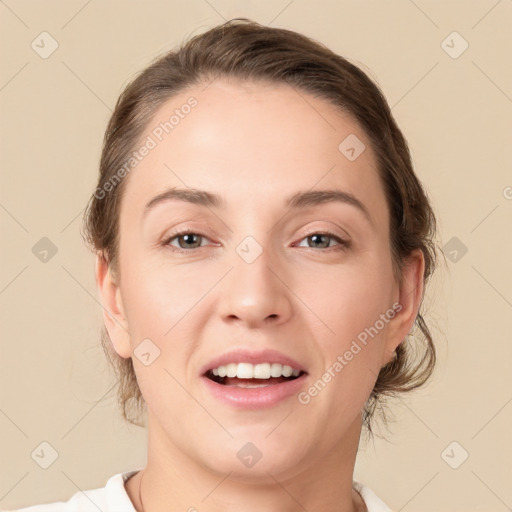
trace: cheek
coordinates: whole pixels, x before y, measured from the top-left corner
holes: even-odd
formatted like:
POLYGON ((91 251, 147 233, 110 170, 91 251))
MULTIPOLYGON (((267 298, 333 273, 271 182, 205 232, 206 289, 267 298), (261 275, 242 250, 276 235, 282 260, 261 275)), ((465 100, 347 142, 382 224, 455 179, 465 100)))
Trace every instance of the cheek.
POLYGON ((392 283, 390 263, 385 261, 376 255, 367 254, 355 262, 335 268, 331 267, 315 274, 307 274, 298 279, 296 285, 297 295, 301 297, 320 322, 328 344, 335 348, 343 348, 343 340, 347 341, 356 337, 361 332, 375 324, 391 305, 391 297, 392 283))
MULTIPOLYGON (((343 286, 338 286, 321 296, 313 306, 328 328, 322 329, 323 334, 316 338, 317 349, 322 355, 322 364, 311 378, 310 386, 301 397, 303 403, 311 401, 319 411, 328 411, 327 416, 332 425, 342 425, 350 418, 354 418, 362 409, 372 390, 379 373, 385 344, 387 324, 395 316, 389 313, 391 305, 387 299, 389 294, 388 287, 375 281, 379 274, 369 272, 364 276, 360 275, 350 278, 346 274, 343 286)), ((331 435, 337 436, 335 427, 331 435)))
POLYGON ((127 279, 123 282, 126 304, 125 308, 133 351, 133 361, 138 383, 142 394, 150 409, 164 413, 172 402, 175 410, 184 411, 190 406, 189 399, 178 383, 184 381, 184 374, 190 354, 194 349, 194 324, 192 323, 194 308, 204 291, 190 280, 190 276, 171 268, 160 268, 148 262, 138 265, 134 257, 133 262, 125 266, 127 279))
POLYGON ((386 261, 381 254, 367 252, 352 265, 341 266, 337 271, 329 270, 324 277, 317 274, 315 282, 321 287, 311 288, 312 280, 302 293, 306 294, 306 289, 313 290, 304 300, 320 319, 316 342, 323 359, 323 366, 314 377, 310 397, 322 394, 318 404, 337 404, 337 410, 331 413, 341 422, 344 415, 350 415, 361 408, 371 392, 380 370, 388 323, 393 318, 392 303, 392 281, 391 260, 386 261))
POLYGON ((130 262, 126 262, 124 269, 126 277, 123 283, 123 288, 126 299, 125 311, 130 325, 130 332, 139 335, 147 335, 151 333, 158 338, 170 337, 174 329, 179 329, 183 327, 182 321, 187 319, 194 307, 212 284, 214 276, 203 275, 192 268, 192 266, 172 265, 160 258, 152 261, 147 255, 138 259, 134 256, 130 262))

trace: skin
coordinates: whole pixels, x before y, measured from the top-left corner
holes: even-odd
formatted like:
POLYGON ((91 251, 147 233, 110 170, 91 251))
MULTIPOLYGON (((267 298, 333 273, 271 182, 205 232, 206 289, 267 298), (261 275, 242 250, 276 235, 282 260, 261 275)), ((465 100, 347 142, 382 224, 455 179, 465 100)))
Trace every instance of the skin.
POLYGON ((148 410, 148 465, 124 485, 137 510, 142 510, 138 497, 141 476, 144 511, 183 511, 193 507, 201 511, 297 511, 299 505, 309 511, 352 512, 366 508, 351 484, 361 428, 361 413, 378 374, 413 326, 423 295, 424 260, 421 252, 414 252, 406 263, 402 288, 393 279, 389 238, 389 213, 369 139, 353 119, 335 112, 327 102, 283 84, 259 84, 222 79, 184 91, 163 104, 149 124, 142 139, 193 95, 199 103, 130 173, 120 208, 119 278, 116 282, 106 261, 98 255, 96 267, 97 283, 105 311, 104 320, 116 352, 127 359, 140 342, 148 337, 162 352, 149 367, 133 357, 137 379, 148 410), (203 364, 233 348, 275 349, 299 361, 308 372, 303 389, 307 390, 366 327, 370 326, 397 301, 403 307, 307 406, 300 403, 295 395, 272 407, 258 410, 239 410, 218 401, 204 387, 198 375, 203 364), (283 205, 289 194, 310 190, 337 189, 351 192, 369 209, 371 224, 357 208, 344 203, 327 203, 292 213, 283 205), (174 200, 157 205, 144 217, 144 204, 170 186, 202 189, 221 195, 227 207, 218 209, 174 200), (250 234, 264 250, 255 261, 248 265, 236 252, 237 245, 250 234), (186 254, 179 254, 162 244, 174 228, 204 235, 191 250, 182 237, 171 241, 173 248, 185 248, 186 254), (352 163, 337 148, 349 134, 355 134, 367 147, 352 163), (242 465, 236 454, 250 440, 263 455, 251 469, 242 465), (328 237, 324 245, 310 237, 327 229, 352 242, 348 249, 328 237))

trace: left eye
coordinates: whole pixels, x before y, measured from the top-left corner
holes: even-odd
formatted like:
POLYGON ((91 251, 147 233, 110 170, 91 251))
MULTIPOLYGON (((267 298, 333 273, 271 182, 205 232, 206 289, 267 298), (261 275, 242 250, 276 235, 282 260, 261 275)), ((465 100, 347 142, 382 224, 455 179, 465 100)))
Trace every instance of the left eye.
POLYGON ((337 241, 339 246, 349 246, 348 242, 331 233, 316 233, 309 235, 301 240, 311 240, 315 244, 320 244, 315 246, 308 245, 308 247, 313 248, 327 248, 332 247, 330 244, 331 241, 337 241))

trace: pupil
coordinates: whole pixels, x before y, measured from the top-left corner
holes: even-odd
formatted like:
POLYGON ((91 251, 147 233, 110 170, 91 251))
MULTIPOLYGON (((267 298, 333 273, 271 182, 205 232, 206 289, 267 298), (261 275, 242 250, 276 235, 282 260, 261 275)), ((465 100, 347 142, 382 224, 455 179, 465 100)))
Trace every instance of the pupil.
MULTIPOLYGON (((188 247, 190 247, 190 243, 194 245, 194 241, 193 240, 195 236, 197 239, 197 235, 191 234, 186 234, 182 236, 185 242, 185 245, 189 244, 188 247)), ((197 242, 196 243, 197 245, 197 242)))
POLYGON ((326 235, 321 235, 315 234, 310 237, 313 241, 313 243, 318 243, 323 244, 321 245, 325 247, 328 246, 328 242, 327 244, 324 242, 319 241, 319 239, 324 238, 328 238, 328 236, 326 235))

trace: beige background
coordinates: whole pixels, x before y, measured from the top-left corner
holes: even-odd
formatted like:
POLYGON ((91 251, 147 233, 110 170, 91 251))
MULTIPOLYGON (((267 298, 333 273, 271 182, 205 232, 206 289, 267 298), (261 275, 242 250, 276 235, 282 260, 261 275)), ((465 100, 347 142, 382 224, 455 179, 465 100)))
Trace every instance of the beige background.
POLYGON ((380 84, 411 147, 415 166, 431 197, 440 221, 440 245, 446 245, 447 262, 428 292, 428 316, 439 350, 440 362, 431 385, 395 405, 396 419, 388 441, 377 439, 361 451, 354 473, 396 511, 504 511, 512 508, 511 464, 512 454, 511 320, 512 316, 512 182, 510 144, 512 117, 511 28, 512 4, 511 0, 451 1, 404 0, 382 1, 324 1, 286 0, 236 2, 225 0, 155 1, 0 1, 0 28, 3 63, 0 70, 1 156, 0 222, 3 242, 0 271, 0 302, 2 325, 0 403, 1 454, 0 509, 68 499, 75 491, 103 486, 110 476, 145 464, 146 431, 124 425, 117 415, 112 377, 99 344, 101 317, 95 288, 93 260, 79 234, 81 214, 95 183, 103 130, 122 86, 151 59, 184 39, 236 15, 248 16, 264 24, 296 30, 313 37, 360 65, 380 84), (30 456, 46 440, 59 454, 49 469, 42 469, 30 456), (44 60, 30 45, 45 30, 58 42, 58 49, 44 60), (49 237, 59 252, 42 262, 31 250, 42 237, 49 237), (470 45, 457 59, 447 54, 463 49, 463 39, 470 45), (470 456, 458 469, 451 468, 463 459, 464 449, 470 456), (453 243, 468 247, 463 257, 453 243))

